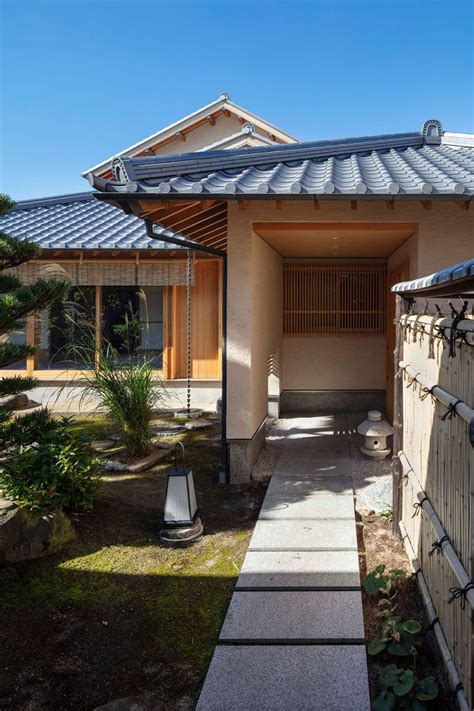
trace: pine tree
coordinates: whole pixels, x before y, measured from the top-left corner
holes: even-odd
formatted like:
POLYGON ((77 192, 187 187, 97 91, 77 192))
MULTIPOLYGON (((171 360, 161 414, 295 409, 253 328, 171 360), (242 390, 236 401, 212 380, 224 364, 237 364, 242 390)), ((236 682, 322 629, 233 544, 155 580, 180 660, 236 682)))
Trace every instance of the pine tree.
MULTIPOLYGON (((2 273, 6 270, 23 264, 38 256, 41 250, 36 244, 25 239, 12 236, 0 231, 0 338, 0 369, 34 354, 35 349, 30 346, 5 342, 5 337, 14 330, 23 328, 27 315, 40 311, 66 296, 71 284, 67 281, 55 279, 39 279, 31 285, 24 285, 15 275, 2 273)), ((32 389, 36 383, 35 378, 24 376, 13 376, 0 379, 0 397, 12 395, 32 389)), ((0 215, 4 214, 16 203, 8 196, 0 193, 0 215)))

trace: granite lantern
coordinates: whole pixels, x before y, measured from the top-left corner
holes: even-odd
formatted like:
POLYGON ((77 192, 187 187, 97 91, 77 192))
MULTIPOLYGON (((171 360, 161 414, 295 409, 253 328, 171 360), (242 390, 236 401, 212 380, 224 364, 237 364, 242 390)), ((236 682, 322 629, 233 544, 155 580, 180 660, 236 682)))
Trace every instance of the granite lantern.
POLYGON ((367 456, 373 459, 385 459, 390 453, 390 449, 387 445, 387 437, 393 434, 393 427, 387 421, 382 419, 382 413, 377 410, 372 410, 368 412, 368 419, 361 423, 358 427, 358 432, 365 437, 364 445, 360 447, 362 453, 367 456))

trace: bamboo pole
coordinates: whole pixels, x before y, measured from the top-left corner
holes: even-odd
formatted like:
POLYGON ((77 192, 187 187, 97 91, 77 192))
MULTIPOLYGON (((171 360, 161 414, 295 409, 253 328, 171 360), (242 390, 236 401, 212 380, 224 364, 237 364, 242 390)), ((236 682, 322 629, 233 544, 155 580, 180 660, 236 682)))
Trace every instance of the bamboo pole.
POLYGON ((403 450, 403 383, 402 372, 399 368, 399 363, 403 357, 403 337, 401 328, 398 324, 402 315, 408 308, 408 302, 397 294, 396 299, 396 312, 395 316, 396 330, 396 336, 394 352, 394 393, 393 416, 393 457, 392 462, 393 500, 392 534, 399 538, 399 528, 398 523, 401 518, 402 506, 402 492, 400 484, 401 479, 400 474, 400 465, 396 453, 403 450))
MULTIPOLYGON (((447 534, 438 516, 419 481, 404 452, 400 451, 398 455, 404 476, 408 477, 413 487, 414 492, 417 498, 419 503, 428 517, 437 537, 438 541, 447 538, 447 534)), ((449 540, 444 540, 441 544, 441 550, 453 571, 462 588, 464 588, 472 582, 449 540)), ((474 609, 474 589, 469 589, 466 593, 466 599, 469 603, 472 609, 474 609)))
POLYGON ((410 364, 400 361, 399 366, 403 370, 412 378, 428 390, 434 397, 447 406, 455 406, 456 413, 469 424, 474 420, 474 410, 464 402, 451 395, 420 373, 415 370, 410 364))
POLYGON ((426 611, 440 650, 441 655, 445 664, 449 680, 453 689, 458 689, 456 696, 461 711, 471 711, 465 692, 461 685, 460 677, 454 661, 449 649, 445 636, 437 615, 428 587, 403 521, 400 521, 400 530, 406 552, 416 576, 421 595, 426 611))

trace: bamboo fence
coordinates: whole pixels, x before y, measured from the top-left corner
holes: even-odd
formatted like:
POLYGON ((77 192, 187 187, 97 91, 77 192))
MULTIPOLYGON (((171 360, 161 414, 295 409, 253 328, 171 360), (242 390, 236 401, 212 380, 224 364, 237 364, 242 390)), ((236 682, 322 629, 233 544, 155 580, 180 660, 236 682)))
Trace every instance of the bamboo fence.
POLYGON ((399 377, 403 377, 403 420, 402 449, 399 453, 402 494, 401 498, 400 527, 410 559, 415 560, 435 613, 435 627, 439 626, 437 637, 445 639, 448 649, 442 656, 451 655, 460 680, 455 689, 460 708, 473 708, 473 613, 474 605, 473 564, 474 530, 472 518, 474 513, 474 348, 474 321, 466 319, 457 323, 456 340, 450 345, 452 320, 425 315, 402 315, 398 324, 402 338, 403 355, 399 365, 399 377))

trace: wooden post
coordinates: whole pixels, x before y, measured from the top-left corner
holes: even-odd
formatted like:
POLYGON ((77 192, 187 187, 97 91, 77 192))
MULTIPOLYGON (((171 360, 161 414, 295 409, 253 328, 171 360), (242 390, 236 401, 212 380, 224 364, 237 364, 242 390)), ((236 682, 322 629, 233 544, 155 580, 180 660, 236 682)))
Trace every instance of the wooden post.
POLYGON ((102 345, 102 286, 98 284, 95 288, 95 357, 96 367, 99 363, 99 359, 102 345))
POLYGON ((393 487, 393 511, 392 532, 394 536, 401 538, 399 526, 399 522, 401 515, 402 492, 401 487, 401 466, 398 457, 398 453, 403 450, 403 374, 399 366, 400 361, 403 360, 403 333, 400 324, 401 315, 408 313, 408 303, 404 298, 397 294, 395 308, 395 338, 394 361, 394 402, 393 425, 393 446, 392 465, 393 487))
MULTIPOLYGON (((26 323, 26 342, 27 346, 35 347, 35 314, 31 314, 27 316, 26 323)), ((26 357, 26 368, 27 376, 32 377, 34 373, 36 356, 34 354, 26 357)))

